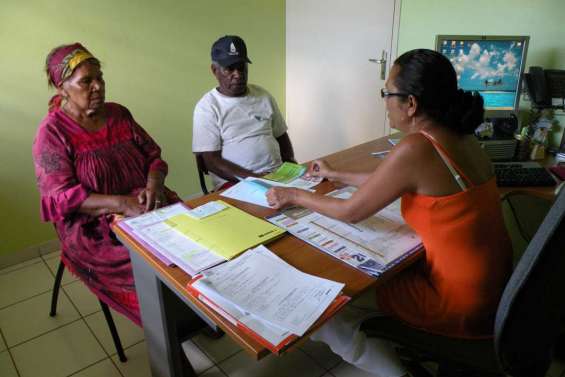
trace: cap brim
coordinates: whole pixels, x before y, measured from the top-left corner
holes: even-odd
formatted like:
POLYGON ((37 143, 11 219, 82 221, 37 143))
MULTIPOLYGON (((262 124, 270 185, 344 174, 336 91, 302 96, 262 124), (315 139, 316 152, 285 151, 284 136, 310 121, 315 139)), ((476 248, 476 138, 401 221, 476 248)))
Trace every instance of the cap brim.
POLYGON ((251 64, 252 62, 246 57, 235 56, 231 56, 224 59, 217 61, 221 66, 226 67, 227 67, 234 64, 244 62, 251 64))

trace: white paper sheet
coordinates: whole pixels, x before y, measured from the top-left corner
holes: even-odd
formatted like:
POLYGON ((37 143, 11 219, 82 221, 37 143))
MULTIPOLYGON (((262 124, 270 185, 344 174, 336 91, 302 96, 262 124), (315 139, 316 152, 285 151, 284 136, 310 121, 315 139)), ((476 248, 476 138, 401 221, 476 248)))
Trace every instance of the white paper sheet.
POLYGON ((220 296, 243 310, 256 316, 278 327, 289 331, 300 336, 304 334, 329 306, 341 291, 343 284, 303 273, 283 261, 263 246, 259 246, 224 264, 203 272, 204 277, 196 282, 193 286, 207 296, 220 296))

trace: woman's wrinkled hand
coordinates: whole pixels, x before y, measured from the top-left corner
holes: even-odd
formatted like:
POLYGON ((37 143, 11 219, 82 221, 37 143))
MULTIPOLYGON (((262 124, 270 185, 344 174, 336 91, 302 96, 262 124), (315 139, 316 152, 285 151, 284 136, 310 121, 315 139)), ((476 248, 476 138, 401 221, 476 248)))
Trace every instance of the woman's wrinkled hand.
POLYGON ((295 189, 291 188, 273 187, 266 193, 267 201, 270 206, 275 209, 279 209, 294 204, 295 193, 295 189))
POLYGON ((326 161, 322 160, 316 160, 311 162, 306 173, 306 177, 320 177, 324 178, 331 179, 333 171, 333 169, 326 161))
POLYGON ((164 185, 161 183, 154 183, 150 180, 147 184, 147 187, 140 192, 137 197, 139 205, 145 205, 145 212, 150 211, 167 205, 167 198, 165 192, 164 185))

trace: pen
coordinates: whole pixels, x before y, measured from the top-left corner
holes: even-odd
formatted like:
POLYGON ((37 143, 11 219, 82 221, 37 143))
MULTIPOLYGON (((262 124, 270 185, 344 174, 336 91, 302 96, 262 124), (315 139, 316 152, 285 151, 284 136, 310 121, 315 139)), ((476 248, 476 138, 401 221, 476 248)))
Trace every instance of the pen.
POLYGON ((390 151, 391 150, 386 150, 384 151, 373 152, 369 153, 374 157, 377 157, 381 158, 386 156, 390 151))

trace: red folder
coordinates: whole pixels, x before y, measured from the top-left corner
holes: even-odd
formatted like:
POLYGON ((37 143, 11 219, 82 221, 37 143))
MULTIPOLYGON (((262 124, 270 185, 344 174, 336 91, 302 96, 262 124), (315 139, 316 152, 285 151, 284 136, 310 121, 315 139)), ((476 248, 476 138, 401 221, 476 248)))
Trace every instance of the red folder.
MULTIPOLYGON (((275 354, 279 355, 301 337, 291 334, 279 344, 273 344, 268 341, 257 333, 238 321, 226 312, 218 305, 204 295, 192 285, 204 275, 199 275, 190 280, 187 287, 189 294, 198 299, 207 306, 219 314, 245 333, 275 354)), ((346 303, 350 301, 350 297, 343 294, 339 294, 326 310, 307 332, 308 334, 321 326, 341 309, 346 303)))

